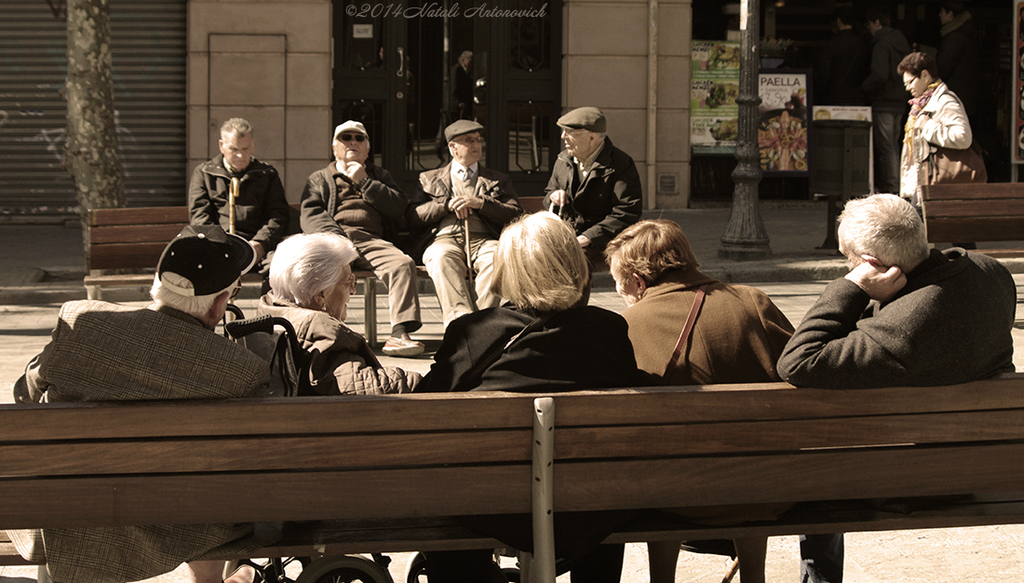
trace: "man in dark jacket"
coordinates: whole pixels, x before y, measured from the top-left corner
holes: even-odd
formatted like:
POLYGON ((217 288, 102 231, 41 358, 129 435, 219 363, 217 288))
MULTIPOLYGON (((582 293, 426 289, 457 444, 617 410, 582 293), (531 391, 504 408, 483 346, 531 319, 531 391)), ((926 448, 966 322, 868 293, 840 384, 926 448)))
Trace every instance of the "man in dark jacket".
POLYGON ((907 108, 908 95, 897 67, 903 58, 911 52, 911 46, 901 31, 891 28, 888 7, 876 6, 870 8, 866 14, 868 30, 872 33, 870 71, 862 86, 872 107, 876 190, 885 193, 899 193, 900 171, 899 166, 903 129, 903 118, 907 108))
POLYGON ((256 253, 257 265, 262 265, 262 274, 269 268, 269 254, 287 233, 290 210, 280 178, 275 168, 254 158, 254 141, 252 124, 243 118, 231 118, 221 126, 219 146, 221 154, 195 168, 192 175, 188 195, 191 225, 217 225, 250 241, 256 253), (233 178, 239 179, 238 194, 234 204, 234 228, 232 232, 229 189, 233 178))
POLYGON ((431 241, 423 254, 423 262, 434 283, 441 307, 445 327, 456 318, 479 309, 498 307, 502 298, 490 291, 493 274, 493 258, 502 229, 522 212, 508 176, 482 166, 479 162, 482 155, 482 125, 474 121, 460 120, 448 126, 444 132, 453 161, 441 168, 420 173, 420 199, 424 201, 416 207, 413 222, 431 229, 431 241), (474 290, 470 290, 466 280, 468 269, 473 271, 474 290))
POLYGON ((978 76, 977 31, 970 13, 964 7, 963 1, 955 0, 945 0, 939 10, 939 18, 942 25, 940 32, 943 38, 936 58, 939 76, 946 84, 962 101, 970 122, 975 123, 978 94, 978 76))
POLYGON ((823 47, 819 57, 819 63, 815 70, 815 84, 818 102, 822 104, 860 106, 866 104, 866 98, 861 85, 868 73, 868 42, 852 27, 857 21, 853 7, 844 7, 836 9, 833 21, 836 33, 823 47))
POLYGON ((642 189, 639 175, 632 157, 614 146, 605 133, 607 123, 604 115, 597 107, 581 107, 562 116, 557 123, 562 130, 561 137, 566 147, 555 161, 551 177, 545 191, 544 208, 551 208, 574 228, 592 271, 608 270, 603 255, 604 248, 619 232, 638 221, 642 210, 642 189))
POLYGON ((411 339, 409 334, 422 327, 415 261, 386 238, 404 227, 405 216, 410 200, 387 171, 369 161, 370 144, 368 135, 362 123, 350 120, 336 127, 332 143, 335 161, 309 176, 300 201, 300 225, 304 233, 331 232, 344 236, 352 241, 361 256, 352 264, 354 269, 371 269, 388 288, 392 331, 382 350, 386 355, 405 357, 416 356, 424 352, 424 344, 411 339))
MULTIPOLYGON (((852 389, 892 386, 930 386, 963 383, 1014 370, 1012 331, 1015 322, 1016 288, 1011 274, 998 261, 954 247, 945 251, 929 250, 924 225, 911 203, 895 195, 881 194, 848 202, 839 220, 839 248, 854 266, 846 276, 830 283, 789 340, 778 363, 779 376, 795 385, 834 389, 852 389)), ((841 535, 834 535, 833 542, 838 538, 839 564, 825 560, 825 568, 837 568, 841 577, 841 535)))

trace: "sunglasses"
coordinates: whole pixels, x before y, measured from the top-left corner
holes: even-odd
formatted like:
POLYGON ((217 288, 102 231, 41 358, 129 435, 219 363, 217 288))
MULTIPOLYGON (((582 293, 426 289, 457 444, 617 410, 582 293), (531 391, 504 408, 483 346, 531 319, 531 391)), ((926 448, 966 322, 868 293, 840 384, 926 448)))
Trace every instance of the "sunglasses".
POLYGON ((344 142, 349 141, 363 142, 366 138, 366 136, 359 134, 354 134, 344 133, 339 136, 340 140, 344 142))

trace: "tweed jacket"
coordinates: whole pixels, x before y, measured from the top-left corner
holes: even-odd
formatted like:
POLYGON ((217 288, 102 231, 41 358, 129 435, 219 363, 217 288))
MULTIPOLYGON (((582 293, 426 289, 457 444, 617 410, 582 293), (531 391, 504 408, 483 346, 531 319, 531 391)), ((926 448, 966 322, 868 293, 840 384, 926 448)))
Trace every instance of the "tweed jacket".
MULTIPOLYGON (((290 218, 290 210, 278 172, 273 166, 253 159, 240 179, 239 194, 235 204, 235 233, 249 240, 262 243, 268 252, 274 250, 276 246, 287 234, 290 218)), ((227 233, 230 224, 229 189, 232 174, 225 168, 222 154, 194 168, 188 194, 190 221, 192 225, 220 225, 227 233)))
POLYGON ((325 312, 303 308, 268 293, 261 298, 257 311, 260 316, 266 314, 287 319, 292 323, 302 347, 310 357, 309 379, 313 390, 321 394, 382 394, 411 392, 422 376, 418 373, 391 366, 383 366, 363 337, 350 329, 343 323, 325 312))
MULTIPOLYGON (((76 301, 63 304, 49 345, 29 363, 26 373, 14 386, 16 402, 44 402, 245 397, 265 396, 270 372, 268 363, 238 345, 202 327, 198 320, 172 309, 138 309, 97 301, 76 301)), ((255 533, 252 524, 202 524, 161 526, 59 529, 43 529, 41 539, 50 576, 55 582, 94 583, 117 583, 146 579, 175 569, 181 563, 230 552, 248 553, 272 541, 274 533, 255 533)), ((9 531, 22 555, 33 554, 27 543, 40 541, 39 531, 9 531)))
POLYGON ((1016 287, 1009 271, 996 260, 958 248, 932 250, 929 258, 907 275, 908 283, 893 299, 883 304, 873 301, 855 284, 842 277, 828 285, 789 341, 778 364, 781 377, 796 385, 835 389, 899 386, 933 386, 963 383, 1014 370, 1011 331, 1015 323, 1016 287))
POLYGON ((696 270, 674 270, 664 274, 647 289, 642 299, 622 313, 629 326, 629 335, 640 368, 663 379, 666 384, 677 385, 724 383, 759 382, 779 380, 775 365, 793 331, 793 326, 766 294, 756 288, 722 283, 696 270), (691 333, 686 352, 681 355, 671 373, 665 377, 666 368, 698 290, 703 285, 708 285, 705 298, 691 333))
POLYGON ((556 190, 564 190, 570 198, 569 204, 557 209, 558 214, 572 225, 578 235, 587 236, 595 250, 601 251, 618 233, 639 220, 642 209, 642 188, 639 175, 633 159, 627 154, 613 145, 611 139, 606 137, 603 146, 586 177, 581 182, 574 159, 564 149, 559 155, 554 164, 551 177, 545 189, 544 208, 551 207, 550 193, 556 190))
MULTIPOLYGON (((508 176, 478 164, 478 174, 475 195, 483 199, 484 203, 481 209, 475 211, 483 221, 495 239, 499 238, 501 232, 505 226, 523 212, 508 176)), ((436 232, 442 219, 453 213, 447 207, 449 200, 454 196, 451 175, 452 162, 441 168, 423 172, 419 176, 418 192, 415 198, 415 214, 411 221, 413 227, 430 227, 432 235, 436 232)))

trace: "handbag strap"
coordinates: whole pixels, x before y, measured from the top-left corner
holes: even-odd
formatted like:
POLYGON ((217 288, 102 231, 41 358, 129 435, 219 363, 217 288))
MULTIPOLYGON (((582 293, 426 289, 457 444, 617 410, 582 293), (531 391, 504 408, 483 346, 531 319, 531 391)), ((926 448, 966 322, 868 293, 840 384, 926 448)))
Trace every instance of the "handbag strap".
POLYGON ((704 299, 709 284, 705 284, 699 288, 697 292, 686 321, 664 373, 664 377, 668 378, 670 374, 675 367, 680 356, 685 350, 699 311, 704 299))

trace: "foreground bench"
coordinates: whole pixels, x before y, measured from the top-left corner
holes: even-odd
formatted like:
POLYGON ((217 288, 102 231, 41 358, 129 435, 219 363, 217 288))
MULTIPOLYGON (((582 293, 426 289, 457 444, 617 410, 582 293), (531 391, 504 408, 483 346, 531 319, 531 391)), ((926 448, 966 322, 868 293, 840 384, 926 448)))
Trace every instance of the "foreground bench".
MULTIPOLYGON (((959 184, 925 185, 922 191, 923 201, 922 205, 929 243, 998 242, 1024 242, 1024 183, 987 183, 982 184, 959 184)), ((1013 247, 1002 249, 980 249, 979 252, 995 257, 1024 257, 1024 248, 1013 247)))
MULTIPOLYGON (((453 523, 451 516, 530 512, 544 529, 551 503, 556 512, 760 503, 836 501, 827 506, 800 504, 776 521, 712 527, 655 517, 637 519, 610 536, 609 542, 692 539, 1024 523, 1024 443, 1024 374, 1004 378, 944 387, 832 391, 796 388, 784 383, 724 385, 553 394, 548 401, 531 394, 485 393, 137 403, 89 403, 0 407, 0 528, 61 527, 203 522, 317 521, 291 526, 285 539, 259 556, 315 556, 336 553, 482 548, 501 545, 453 523), (957 504, 904 514, 881 511, 858 500, 872 498, 966 495, 978 495, 957 504), (545 455, 547 438, 553 439, 553 453, 545 455)), ((536 565, 547 565, 552 549, 538 544, 536 565)), ((6 561, 18 564, 8 548, 6 561)))

